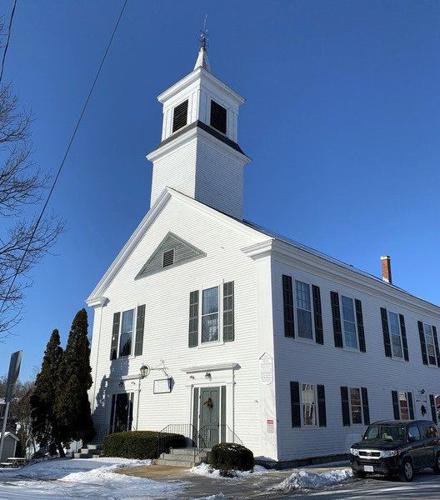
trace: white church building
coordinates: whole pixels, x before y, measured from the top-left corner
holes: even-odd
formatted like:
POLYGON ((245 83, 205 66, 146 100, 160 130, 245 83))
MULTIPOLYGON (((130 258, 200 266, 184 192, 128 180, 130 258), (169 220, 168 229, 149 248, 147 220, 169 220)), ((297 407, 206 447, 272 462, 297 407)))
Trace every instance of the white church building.
POLYGON ((211 73, 206 51, 202 45, 193 71, 157 97, 163 107, 162 142, 147 157, 153 164, 151 208, 86 301, 94 310, 91 364, 94 383, 89 393, 98 441, 108 433, 129 430, 187 430, 207 448, 220 441, 238 441, 251 449, 255 456, 283 462, 346 454, 351 443, 359 438, 369 422, 381 419, 437 418, 440 389, 440 357, 437 329, 440 325, 440 308, 393 285, 389 258, 382 257, 383 277, 375 277, 291 240, 275 235, 243 218, 243 172, 250 159, 238 145, 238 116, 244 98, 211 73))

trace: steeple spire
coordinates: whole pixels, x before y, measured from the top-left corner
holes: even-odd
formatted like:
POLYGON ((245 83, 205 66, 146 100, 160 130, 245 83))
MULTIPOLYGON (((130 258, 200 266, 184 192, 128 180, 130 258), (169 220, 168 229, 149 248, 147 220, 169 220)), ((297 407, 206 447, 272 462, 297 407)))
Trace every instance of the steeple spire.
POLYGON ((194 69, 195 70, 199 68, 203 68, 208 71, 210 71, 210 66, 207 53, 208 41, 208 31, 206 26, 207 22, 207 15, 205 15, 204 23, 203 28, 200 33, 200 46, 198 56, 195 64, 194 69))

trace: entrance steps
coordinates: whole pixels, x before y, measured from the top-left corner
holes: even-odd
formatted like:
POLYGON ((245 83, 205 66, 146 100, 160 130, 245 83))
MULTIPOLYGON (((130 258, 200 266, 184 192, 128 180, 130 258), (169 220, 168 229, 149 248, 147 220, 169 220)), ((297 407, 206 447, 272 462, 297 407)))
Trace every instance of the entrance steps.
POLYGON ((102 454, 101 446, 98 444, 88 444, 86 447, 82 448, 77 452, 72 453, 72 458, 79 458, 83 459, 92 458, 99 458, 102 454))
POLYGON ((203 462, 207 462, 210 449, 198 448, 177 448, 169 450, 169 453, 162 453, 159 458, 155 460, 155 464, 159 465, 163 465, 183 467, 187 467, 189 468, 198 465, 203 462))

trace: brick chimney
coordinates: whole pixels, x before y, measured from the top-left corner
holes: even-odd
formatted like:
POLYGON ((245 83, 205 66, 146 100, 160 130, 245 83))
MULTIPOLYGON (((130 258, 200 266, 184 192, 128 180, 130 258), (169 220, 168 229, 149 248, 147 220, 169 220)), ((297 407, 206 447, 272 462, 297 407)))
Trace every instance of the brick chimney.
POLYGON ((391 260, 390 256, 381 256, 382 280, 386 282, 392 284, 391 260))

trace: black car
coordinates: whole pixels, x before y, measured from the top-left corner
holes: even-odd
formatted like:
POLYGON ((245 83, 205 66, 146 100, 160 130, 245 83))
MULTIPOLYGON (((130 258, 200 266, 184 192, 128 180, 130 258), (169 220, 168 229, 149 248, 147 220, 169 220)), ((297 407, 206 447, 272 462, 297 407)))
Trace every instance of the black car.
POLYGON ((435 473, 440 473, 440 436, 436 425, 431 421, 424 420, 408 421, 393 421, 379 421, 369 425, 361 442, 353 444, 350 450, 350 456, 351 466, 355 476, 364 477, 368 474, 378 474, 388 476, 398 475, 402 481, 412 481, 415 471, 432 467, 435 473))

